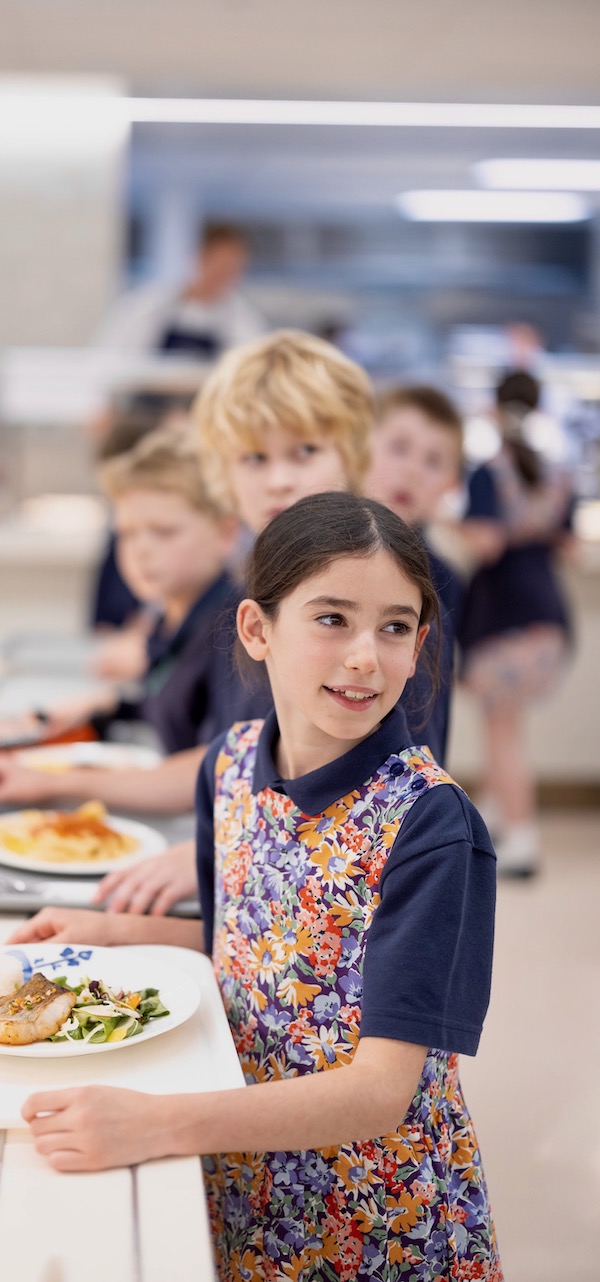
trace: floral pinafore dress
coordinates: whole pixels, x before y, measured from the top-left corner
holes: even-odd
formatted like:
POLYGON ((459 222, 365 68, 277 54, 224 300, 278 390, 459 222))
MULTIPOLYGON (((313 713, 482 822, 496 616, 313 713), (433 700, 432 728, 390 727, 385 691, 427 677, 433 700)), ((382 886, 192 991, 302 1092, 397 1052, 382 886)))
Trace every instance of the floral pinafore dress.
MULTIPOLYGON (((371 779, 315 817, 303 815, 290 798, 270 789, 252 794, 253 768, 261 722, 231 729, 216 765, 215 828, 215 919, 214 968, 247 1083, 260 1083, 317 1071, 332 1071, 351 1061, 358 1039, 361 1015, 362 967, 369 926, 379 901, 377 889, 381 872, 405 815, 423 790, 450 780, 425 749, 408 749, 385 762, 371 779)), ((417 1091, 402 1125, 386 1137, 319 1151, 226 1154, 205 1159, 205 1175, 219 1274, 223 1282, 336 1282, 372 1279, 384 1282, 449 1282, 472 1279, 501 1282, 502 1276, 476 1137, 461 1093, 456 1055, 430 1049, 417 1091)))

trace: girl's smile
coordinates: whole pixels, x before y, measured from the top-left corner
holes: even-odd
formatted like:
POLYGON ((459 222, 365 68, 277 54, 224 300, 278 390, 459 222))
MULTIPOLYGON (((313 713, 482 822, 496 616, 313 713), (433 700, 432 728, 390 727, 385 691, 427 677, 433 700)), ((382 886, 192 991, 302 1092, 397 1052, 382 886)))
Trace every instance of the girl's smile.
POLYGON ((422 602, 420 589, 404 574, 390 553, 380 549, 369 555, 338 557, 317 574, 305 579, 283 599, 274 618, 267 618, 256 601, 245 600, 237 613, 241 639, 253 658, 266 661, 280 728, 280 768, 288 779, 316 769, 338 758, 370 734, 395 705, 412 673, 428 628, 419 624, 422 602))
POLYGON ((324 688, 330 695, 344 707, 352 708, 353 711, 364 711, 371 706, 378 695, 377 691, 356 687, 349 686, 339 687, 333 687, 324 686, 324 688))

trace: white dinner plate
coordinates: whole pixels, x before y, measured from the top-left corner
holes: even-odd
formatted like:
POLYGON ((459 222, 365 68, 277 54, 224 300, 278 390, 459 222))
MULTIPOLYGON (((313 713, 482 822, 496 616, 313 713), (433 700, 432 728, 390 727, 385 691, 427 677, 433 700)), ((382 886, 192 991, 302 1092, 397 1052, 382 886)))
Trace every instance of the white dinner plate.
POLYGON ((146 769, 153 768, 161 759, 160 754, 154 749, 142 746, 107 742, 84 741, 43 746, 18 751, 17 756, 19 764, 31 769, 56 773, 75 767, 87 767, 114 770, 133 768, 146 769))
POLYGON ((22 811, 16 811, 0 815, 0 864, 27 871, 42 872, 50 874, 59 874, 69 877, 85 875, 95 876, 102 875, 118 868, 123 868, 143 858, 156 855, 164 851, 168 843, 161 833, 145 824, 108 813, 104 816, 105 822, 116 830, 137 839, 138 848, 119 857, 102 859, 77 861, 71 860, 63 862, 36 858, 34 854, 19 854, 5 847, 2 841, 2 826, 20 818, 22 811))
POLYGON ((17 958, 22 965, 25 983, 36 971, 55 981, 64 975, 69 985, 76 986, 85 978, 103 980, 110 988, 137 991, 144 987, 156 988, 170 1014, 149 1021, 140 1034, 120 1042, 95 1044, 80 1042, 40 1042, 25 1046, 0 1045, 0 1054, 36 1058, 60 1058, 107 1052, 142 1043, 178 1027, 194 1014, 200 1002, 200 989, 190 975, 160 958, 155 962, 151 955, 140 956, 138 950, 125 947, 102 947, 45 943, 3 946, 1 952, 17 958))

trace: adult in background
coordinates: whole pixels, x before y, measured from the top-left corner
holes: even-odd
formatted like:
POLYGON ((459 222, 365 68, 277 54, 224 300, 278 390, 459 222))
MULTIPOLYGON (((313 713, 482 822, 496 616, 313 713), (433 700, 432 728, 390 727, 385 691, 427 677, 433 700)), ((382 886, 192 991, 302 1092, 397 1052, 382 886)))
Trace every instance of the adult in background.
POLYGON ((202 360, 215 360, 228 348, 258 338, 265 331, 265 324, 257 311, 238 289, 249 263, 248 247, 242 232, 227 224, 210 224, 205 226, 201 242, 198 248, 191 277, 182 287, 167 287, 162 283, 147 285, 129 292, 116 302, 96 336, 95 345, 138 354, 178 354, 202 360))

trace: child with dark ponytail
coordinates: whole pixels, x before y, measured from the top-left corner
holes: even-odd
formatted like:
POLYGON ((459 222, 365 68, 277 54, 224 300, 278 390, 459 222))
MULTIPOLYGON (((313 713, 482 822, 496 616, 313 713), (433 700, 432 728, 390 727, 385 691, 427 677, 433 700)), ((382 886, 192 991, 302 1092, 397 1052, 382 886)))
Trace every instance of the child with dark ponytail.
POLYGON ((556 555, 570 535, 572 505, 570 477, 564 467, 552 466, 527 438, 527 420, 539 403, 540 384, 526 371, 512 371, 496 389, 497 419, 502 441, 496 456, 475 471, 470 479, 468 505, 461 531, 479 566, 468 589, 458 633, 463 653, 462 681, 480 704, 483 724, 485 766, 482 784, 482 811, 495 836, 499 871, 508 875, 529 875, 537 870, 539 853, 534 781, 525 741, 525 716, 530 702, 550 695, 563 673, 569 649, 569 612, 556 571, 556 555))
MULTIPOLYGON (((172 1154, 203 1154, 219 1277, 247 1282, 431 1282, 436 1279, 503 1281, 478 1145, 459 1081, 457 1054, 475 1055, 490 991, 495 887, 495 856, 479 813, 427 750, 412 741, 399 697, 414 671, 439 607, 421 537, 378 502, 337 491, 304 498, 274 518, 256 539, 237 616, 238 638, 250 660, 266 666, 275 705, 264 721, 239 722, 211 745, 201 767, 197 788, 198 876, 205 937, 248 1088, 183 1096, 148 1096, 96 1087, 32 1096, 23 1109, 40 1147, 58 1169, 97 1169, 172 1154)), ((48 938, 59 931, 93 940, 166 940, 162 919, 47 910, 23 927, 17 938, 48 938)), ((171 932, 190 928, 172 919, 171 932)))

